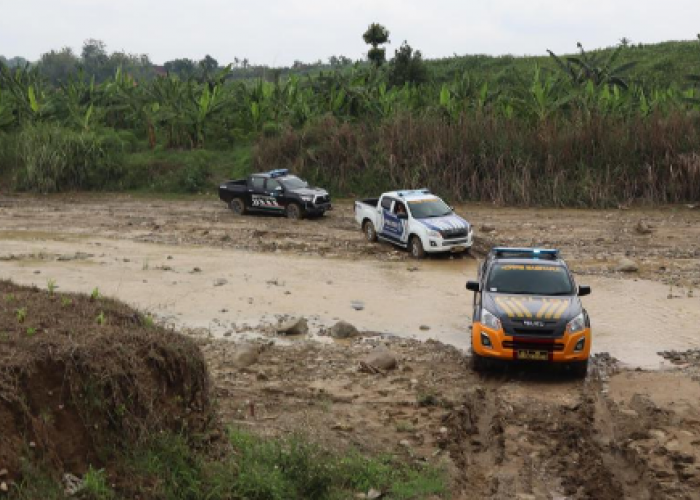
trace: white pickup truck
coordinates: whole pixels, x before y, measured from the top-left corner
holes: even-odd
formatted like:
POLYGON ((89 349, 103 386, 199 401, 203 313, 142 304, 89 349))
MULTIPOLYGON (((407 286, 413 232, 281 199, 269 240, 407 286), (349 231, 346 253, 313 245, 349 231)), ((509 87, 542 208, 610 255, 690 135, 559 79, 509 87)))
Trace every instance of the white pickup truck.
POLYGON ((425 189, 415 190, 395 191, 384 193, 381 197, 356 201, 354 207, 355 219, 361 226, 368 241, 372 242, 382 239, 408 249, 414 258, 422 258, 428 253, 469 251, 473 242, 473 233, 471 225, 465 220, 454 213, 453 209, 442 200, 425 189))

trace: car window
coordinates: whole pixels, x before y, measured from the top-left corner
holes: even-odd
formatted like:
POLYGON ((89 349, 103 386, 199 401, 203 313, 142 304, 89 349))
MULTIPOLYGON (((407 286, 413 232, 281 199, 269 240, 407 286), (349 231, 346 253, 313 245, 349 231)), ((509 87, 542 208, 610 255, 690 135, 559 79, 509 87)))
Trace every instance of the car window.
POLYGON ((486 290, 490 292, 512 294, 551 295, 573 295, 575 289, 567 271, 563 266, 536 263, 528 264, 507 264, 494 264, 490 272, 486 286, 486 290))
POLYGON ((302 189, 308 187, 308 183, 302 180, 295 176, 287 176, 280 179, 281 183, 283 184, 286 189, 291 190, 302 189))
POLYGON ((277 189, 277 188, 281 186, 279 182, 277 180, 273 179, 268 179, 267 182, 266 186, 268 191, 273 191, 277 189))
POLYGON ((264 187, 265 182, 265 178, 263 177, 253 177, 252 180, 252 184, 254 189, 257 189, 262 190, 264 187))
POLYGON ((417 219, 436 217, 442 217, 450 215, 453 213, 450 207, 439 198, 429 198, 420 200, 410 201, 409 206, 413 217, 417 219))
POLYGON ((406 208, 404 204, 400 202, 397 201, 394 205, 394 207, 393 211, 396 215, 401 213, 406 214, 406 208))
POLYGON ((388 197, 383 197, 381 203, 382 208, 387 209, 385 210, 390 210, 392 201, 394 201, 392 199, 388 197))

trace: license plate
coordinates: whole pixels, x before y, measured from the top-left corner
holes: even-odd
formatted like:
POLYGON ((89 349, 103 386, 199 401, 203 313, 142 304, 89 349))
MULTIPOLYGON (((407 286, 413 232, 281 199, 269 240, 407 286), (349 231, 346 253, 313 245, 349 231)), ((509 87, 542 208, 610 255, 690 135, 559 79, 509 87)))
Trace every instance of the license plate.
POLYGON ((541 361, 549 361, 549 355, 548 351, 524 350, 518 350, 517 355, 518 359, 526 360, 541 361))
POLYGON ((467 248, 464 246, 454 246, 452 247, 451 248, 451 252, 455 253, 464 251, 467 248))

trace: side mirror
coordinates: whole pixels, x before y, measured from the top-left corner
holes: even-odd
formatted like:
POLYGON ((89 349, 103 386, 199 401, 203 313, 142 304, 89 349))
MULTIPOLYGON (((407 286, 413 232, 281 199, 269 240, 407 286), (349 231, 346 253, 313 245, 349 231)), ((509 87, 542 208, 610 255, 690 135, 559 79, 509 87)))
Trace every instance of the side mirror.
POLYGON ((470 291, 477 292, 481 291, 480 290, 480 285, 478 281, 468 281, 466 284, 466 289, 470 291))
POLYGON ((407 220, 408 218, 408 214, 404 213, 399 213, 398 215, 397 213, 397 218, 403 220, 407 220))
POLYGON ((579 286, 578 296, 583 296, 590 295, 591 293, 591 287, 589 286, 579 286))

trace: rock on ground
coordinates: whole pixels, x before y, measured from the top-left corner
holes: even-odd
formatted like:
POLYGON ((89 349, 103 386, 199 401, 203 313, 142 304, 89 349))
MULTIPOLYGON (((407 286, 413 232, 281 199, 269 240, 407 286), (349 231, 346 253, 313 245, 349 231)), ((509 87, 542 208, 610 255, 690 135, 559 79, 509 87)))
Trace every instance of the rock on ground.
POLYGON ((370 352, 360 363, 363 369, 375 370, 379 370, 383 371, 396 369, 398 363, 396 354, 389 350, 383 347, 379 347, 370 352))
POLYGON ((644 234, 642 235, 650 234, 654 231, 653 230, 644 220, 640 219, 635 227, 636 232, 639 234, 644 234))
POLYGON ((288 335, 302 335, 308 333, 308 323, 305 318, 301 317, 302 318, 293 318, 286 321, 281 324, 277 329, 277 334, 288 335))
POLYGON ((636 262, 632 260, 627 258, 622 258, 619 262, 616 270, 620 272, 636 272, 639 268, 636 262))
POLYGON ((354 325, 344 321, 339 321, 331 328, 330 333, 333 338, 342 339, 346 339, 360 335, 357 329, 354 325))
POLYGON ((235 368, 242 369, 246 368, 254 364, 258 361, 262 348, 261 346, 252 344, 242 344, 236 348, 236 350, 233 355, 232 364, 235 368))

